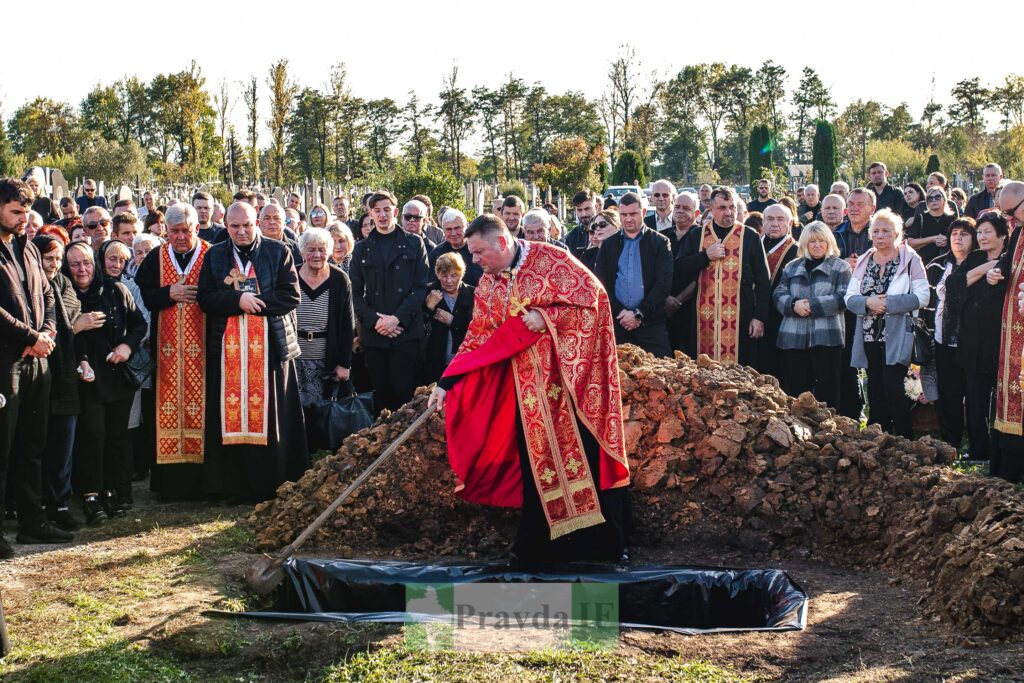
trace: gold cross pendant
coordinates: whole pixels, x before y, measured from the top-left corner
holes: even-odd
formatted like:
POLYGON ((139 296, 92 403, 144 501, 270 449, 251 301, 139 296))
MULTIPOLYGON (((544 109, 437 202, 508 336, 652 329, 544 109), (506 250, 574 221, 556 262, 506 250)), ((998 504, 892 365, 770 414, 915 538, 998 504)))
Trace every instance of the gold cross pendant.
POLYGON ((525 311, 527 306, 529 306, 531 302, 531 298, 526 298, 522 300, 513 297, 510 303, 509 314, 514 317, 517 317, 525 311))
POLYGON ((247 278, 241 273, 237 267, 231 270, 229 274, 224 280, 225 284, 230 285, 237 289, 239 284, 246 281, 247 278))

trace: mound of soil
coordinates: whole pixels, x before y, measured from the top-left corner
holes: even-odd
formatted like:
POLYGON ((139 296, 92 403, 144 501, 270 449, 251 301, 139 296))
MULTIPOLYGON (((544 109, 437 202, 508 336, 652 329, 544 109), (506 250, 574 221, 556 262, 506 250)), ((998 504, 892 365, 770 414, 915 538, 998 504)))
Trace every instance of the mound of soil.
MULTIPOLYGON (((946 467, 957 455, 950 446, 929 438, 912 441, 882 433, 875 425, 863 430, 805 394, 795 399, 781 391, 776 380, 743 366, 719 364, 707 358, 655 359, 634 346, 619 347, 627 450, 633 474, 632 499, 638 544, 687 550, 696 544, 719 543, 770 557, 810 555, 859 567, 881 568, 909 578, 927 589, 924 608, 971 636, 1002 639, 1020 637, 1024 626, 1024 496, 1004 481, 957 473, 946 467)), ((444 420, 435 414, 312 539, 309 545, 342 556, 367 555, 402 557, 426 553, 433 557, 485 558, 501 556, 513 534, 518 512, 464 503, 453 494, 455 480, 446 459, 444 420)), ((299 482, 283 484, 275 499, 258 505, 248 520, 261 549, 274 550, 288 543, 425 409, 428 389, 420 389, 413 401, 345 441, 337 453, 316 463, 299 482)))

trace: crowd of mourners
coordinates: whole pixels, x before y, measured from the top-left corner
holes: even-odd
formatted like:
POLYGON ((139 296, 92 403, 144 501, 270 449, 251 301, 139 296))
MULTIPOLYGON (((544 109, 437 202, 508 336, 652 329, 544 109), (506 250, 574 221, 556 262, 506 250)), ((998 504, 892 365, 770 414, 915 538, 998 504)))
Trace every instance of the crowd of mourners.
MULTIPOLYGON (((332 394, 372 393, 375 410, 395 410, 411 399, 416 388, 437 381, 459 348, 474 310, 474 288, 483 274, 466 240, 467 216, 457 208, 435 207, 425 194, 399 199, 385 189, 364 194, 355 210, 348 195, 308 206, 294 193, 285 202, 243 189, 227 207, 201 191, 188 198, 162 200, 153 192, 109 203, 87 179, 78 198, 49 199, 43 170, 33 168, 24 180, 0 179, 0 442, 0 498, 8 518, 16 518, 19 543, 68 543, 82 524, 96 525, 132 510, 134 486, 145 486, 167 499, 263 500, 309 467, 309 455, 328 445, 310 411, 332 394)), ((572 196, 572 230, 565 231, 553 204, 529 209, 518 196, 498 197, 489 208, 517 238, 563 247, 591 270, 610 296, 617 343, 632 343, 657 356, 706 354, 719 361, 743 363, 775 377, 791 396, 808 391, 841 414, 912 439, 914 405, 934 404, 941 438, 1004 478, 1020 482, 1024 460, 1018 432, 997 423, 997 393, 1021 390, 1005 359, 1020 350, 1016 295, 1007 285, 1021 264, 1013 257, 1024 210, 1024 183, 1008 183, 995 163, 983 168, 984 186, 970 197, 937 172, 900 190, 891 184, 885 164, 874 163, 866 186, 801 187, 794 198, 762 179, 746 203, 729 187, 702 185, 697 192, 680 191, 667 179, 654 182, 649 192, 606 198, 584 189, 572 196)), ((14 548, 0 534, 0 559, 14 556, 14 548)))

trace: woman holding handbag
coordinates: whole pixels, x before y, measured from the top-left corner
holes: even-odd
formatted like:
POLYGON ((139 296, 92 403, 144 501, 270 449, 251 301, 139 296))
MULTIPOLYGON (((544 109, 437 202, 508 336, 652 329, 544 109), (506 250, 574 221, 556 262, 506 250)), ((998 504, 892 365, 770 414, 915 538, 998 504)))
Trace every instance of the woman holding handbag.
POLYGON ((81 411, 76 430, 75 473, 79 490, 83 495, 83 508, 87 524, 95 524, 124 512, 124 501, 130 500, 132 458, 128 433, 129 414, 138 383, 125 364, 139 347, 146 332, 146 324, 131 295, 124 285, 106 276, 96 260, 103 264, 110 251, 128 248, 116 241, 107 241, 96 255, 86 243, 72 243, 67 249, 65 263, 84 314, 102 313, 103 326, 78 333, 74 342, 80 358, 89 362, 95 373, 95 382, 79 384, 81 411))

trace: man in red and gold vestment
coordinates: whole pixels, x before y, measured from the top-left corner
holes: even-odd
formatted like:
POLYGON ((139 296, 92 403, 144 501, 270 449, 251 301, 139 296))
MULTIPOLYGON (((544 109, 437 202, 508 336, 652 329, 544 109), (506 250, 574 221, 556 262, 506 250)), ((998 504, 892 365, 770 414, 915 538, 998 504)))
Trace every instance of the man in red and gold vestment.
POLYGON ((500 218, 484 213, 466 231, 470 252, 484 272, 477 289, 472 320, 460 349, 430 397, 430 406, 445 407, 449 460, 459 480, 457 493, 468 501, 523 509, 520 525, 513 547, 513 558, 525 561, 624 560, 629 522, 628 498, 629 468, 625 454, 620 390, 613 322, 608 296, 596 277, 565 250, 546 244, 515 239, 500 218))

